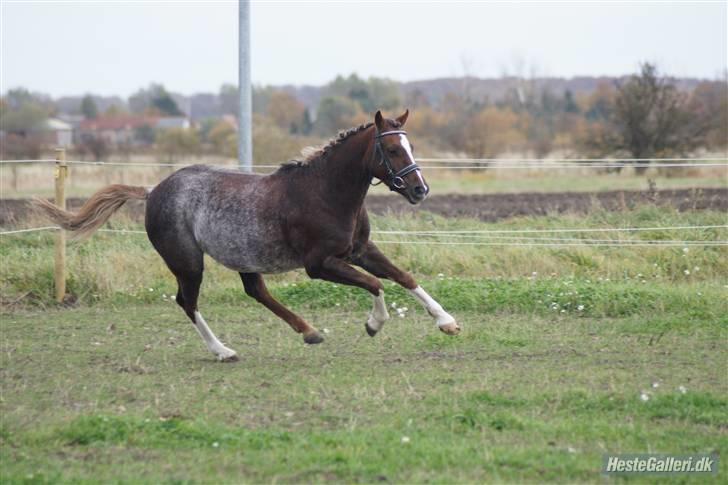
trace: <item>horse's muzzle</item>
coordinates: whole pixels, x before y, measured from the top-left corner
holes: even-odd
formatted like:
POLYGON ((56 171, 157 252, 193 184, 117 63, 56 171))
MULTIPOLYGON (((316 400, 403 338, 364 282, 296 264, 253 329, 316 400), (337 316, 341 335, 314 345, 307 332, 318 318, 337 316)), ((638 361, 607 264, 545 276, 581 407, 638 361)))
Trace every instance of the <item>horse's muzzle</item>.
POLYGON ((406 196, 409 202, 414 205, 418 204, 424 200, 429 192, 429 188, 426 184, 424 185, 416 185, 408 188, 406 192, 406 196))

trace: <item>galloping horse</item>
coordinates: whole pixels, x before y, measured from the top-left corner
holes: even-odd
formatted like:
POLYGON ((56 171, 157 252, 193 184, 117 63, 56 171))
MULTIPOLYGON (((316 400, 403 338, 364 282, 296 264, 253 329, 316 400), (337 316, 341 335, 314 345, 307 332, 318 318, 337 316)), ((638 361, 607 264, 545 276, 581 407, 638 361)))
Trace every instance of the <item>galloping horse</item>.
POLYGON ((186 166, 151 188, 123 185, 112 185, 96 192, 75 215, 39 198, 35 202, 51 220, 75 236, 89 235, 107 221, 114 212, 130 199, 146 200, 145 225, 149 240, 177 279, 178 287, 176 302, 182 307, 209 349, 222 361, 237 360, 236 352, 222 344, 211 331, 198 309, 197 303, 203 272, 203 254, 207 254, 220 263, 240 274, 245 292, 289 324, 309 344, 321 343, 324 339, 315 328, 274 299, 267 290, 261 273, 276 273, 304 267, 309 277, 363 288, 373 295, 373 307, 365 325, 368 335, 375 336, 389 317, 384 298, 383 285, 377 278, 391 279, 407 289, 421 302, 443 332, 456 335, 460 329, 454 318, 421 288, 410 274, 393 265, 369 239, 370 227, 364 200, 374 177, 415 205, 425 199, 429 189, 413 156, 413 147, 402 129, 408 117, 408 111, 395 119, 385 119, 378 110, 373 122, 342 132, 325 146, 306 156, 305 160, 286 163, 273 173, 264 176, 202 165, 186 166), (359 266, 372 275, 356 270, 352 265, 359 266))

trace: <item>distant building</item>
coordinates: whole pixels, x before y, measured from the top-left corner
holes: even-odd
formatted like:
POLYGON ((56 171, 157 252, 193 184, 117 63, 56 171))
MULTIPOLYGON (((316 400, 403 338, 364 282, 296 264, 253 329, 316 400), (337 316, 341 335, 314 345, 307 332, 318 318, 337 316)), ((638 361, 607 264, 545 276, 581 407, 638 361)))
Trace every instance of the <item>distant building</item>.
POLYGON ((59 119, 53 118, 47 118, 40 126, 34 130, 34 134, 38 137, 43 144, 58 147, 69 147, 73 145, 73 129, 72 125, 59 119))
POLYGON ((116 116, 102 116, 92 119, 85 119, 80 124, 80 138, 95 136, 99 136, 112 145, 142 145, 151 143, 149 132, 175 128, 190 129, 191 125, 189 119, 185 117, 159 117, 143 115, 118 115, 116 116))
POLYGON ((185 117, 164 117, 158 119, 155 127, 161 130, 175 128, 189 129, 191 125, 189 119, 185 117))
POLYGON ((144 127, 155 128, 158 118, 141 115, 119 115, 117 116, 101 116, 96 118, 83 120, 80 125, 81 135, 82 140, 87 137, 95 136, 100 137, 112 145, 137 144, 137 135, 144 127))

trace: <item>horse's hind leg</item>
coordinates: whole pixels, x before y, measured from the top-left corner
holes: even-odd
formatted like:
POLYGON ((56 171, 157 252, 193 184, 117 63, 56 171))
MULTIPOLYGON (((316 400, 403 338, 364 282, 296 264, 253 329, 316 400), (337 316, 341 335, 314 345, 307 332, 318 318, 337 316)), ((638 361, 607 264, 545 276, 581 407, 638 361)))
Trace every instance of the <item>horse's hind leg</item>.
POLYGON ((285 321, 297 332, 303 334, 304 342, 310 344, 314 344, 321 343, 324 339, 318 331, 299 316, 289 310, 271 296, 267 289, 262 276, 258 273, 240 273, 246 293, 250 296, 273 312, 277 316, 285 321))
MULTIPOLYGON (((451 335, 459 333, 460 328, 455 319, 443 309, 441 305, 431 297, 419 286, 411 275, 395 266, 372 242, 367 242, 365 250, 353 260, 354 264, 361 267, 375 276, 392 280, 408 290, 425 308, 430 315, 434 318, 440 330, 451 335)), ((384 323, 387 318, 377 319, 378 307, 384 305, 383 294, 374 297, 374 308, 366 325, 367 334, 374 336, 384 323)))
POLYGON ((221 343, 210 329, 199 311, 198 312, 197 303, 200 285, 202 280, 202 270, 191 272, 175 272, 179 287, 177 297, 177 302, 184 310, 187 315, 192 321, 197 331, 210 351, 215 354, 220 361, 234 361, 238 360, 237 353, 233 350, 226 347, 221 343))

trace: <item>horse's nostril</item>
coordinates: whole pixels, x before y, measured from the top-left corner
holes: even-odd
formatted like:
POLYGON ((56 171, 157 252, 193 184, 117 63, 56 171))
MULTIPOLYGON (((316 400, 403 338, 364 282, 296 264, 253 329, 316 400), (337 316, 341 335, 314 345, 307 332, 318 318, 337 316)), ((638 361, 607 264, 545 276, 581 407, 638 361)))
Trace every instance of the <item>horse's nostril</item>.
POLYGON ((424 186, 415 186, 413 189, 415 195, 420 196, 426 195, 428 191, 424 186))

